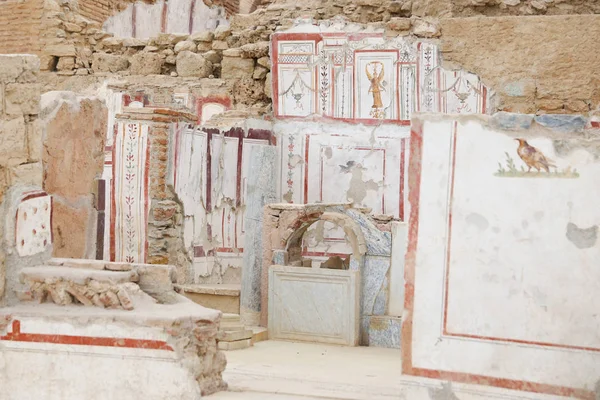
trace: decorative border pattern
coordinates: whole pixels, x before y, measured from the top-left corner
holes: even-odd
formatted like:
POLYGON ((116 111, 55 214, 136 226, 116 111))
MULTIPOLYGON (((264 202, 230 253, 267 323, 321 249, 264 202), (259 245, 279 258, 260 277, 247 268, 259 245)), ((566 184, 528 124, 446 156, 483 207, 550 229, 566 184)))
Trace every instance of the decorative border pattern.
POLYGON ((111 261, 146 263, 148 207, 150 203, 148 189, 149 150, 148 141, 149 126, 137 123, 119 123, 119 128, 116 135, 113 150, 113 185, 112 196, 113 212, 111 216, 111 261))

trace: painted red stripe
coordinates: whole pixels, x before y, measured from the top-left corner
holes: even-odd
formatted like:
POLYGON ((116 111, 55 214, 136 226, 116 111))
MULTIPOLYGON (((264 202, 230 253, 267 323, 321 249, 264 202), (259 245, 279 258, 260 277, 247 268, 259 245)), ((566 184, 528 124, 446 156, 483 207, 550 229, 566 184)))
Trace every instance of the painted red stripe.
POLYGON ((586 400, 595 400, 595 395, 590 391, 538 383, 530 382, 519 380, 515 380, 463 373, 415 368, 413 371, 413 375, 442 380, 449 380, 454 382, 458 382, 499 387, 514 390, 549 394, 586 400))
POLYGON ((96 346, 107 347, 130 348, 149 349, 173 351, 175 350, 164 341, 139 339, 125 338, 92 337, 84 336, 60 335, 21 333, 20 328, 20 321, 14 320, 12 326, 12 332, 0 337, 0 341, 28 342, 35 343, 45 343, 71 345, 96 346))
POLYGON ((404 197, 405 173, 405 164, 406 140, 404 137, 401 141, 400 167, 400 177, 399 200, 399 218, 401 221, 405 221, 404 210, 404 197))
POLYGON ((594 400, 595 396, 591 391, 580 389, 558 386, 525 381, 500 378, 481 375, 429 369, 414 368, 412 362, 412 353, 415 280, 416 258, 416 252, 418 241, 419 207, 420 193, 423 136, 422 127, 422 122, 418 120, 413 120, 410 142, 409 179, 409 201, 411 205, 411 210, 409 222, 409 237, 405 263, 405 309, 407 313, 402 325, 401 347, 402 361, 402 374, 450 381, 493 386, 516 390, 550 394, 587 400, 594 400))
POLYGON ((454 191, 456 157, 457 129, 457 122, 454 122, 452 130, 452 160, 451 169, 450 188, 448 212, 448 236, 446 260, 445 284, 444 293, 444 302, 443 325, 443 333, 446 334, 447 332, 446 328, 447 324, 447 313, 449 294, 449 275, 450 267, 451 241, 452 219, 452 211, 454 191))
POLYGON ((167 28, 167 19, 168 7, 168 3, 166 0, 163 4, 162 12, 161 17, 161 33, 165 33, 167 28))
POLYGON ((307 204, 308 202, 308 183, 309 161, 309 149, 310 135, 308 134, 306 135, 305 146, 305 167, 304 188, 304 203, 307 204))

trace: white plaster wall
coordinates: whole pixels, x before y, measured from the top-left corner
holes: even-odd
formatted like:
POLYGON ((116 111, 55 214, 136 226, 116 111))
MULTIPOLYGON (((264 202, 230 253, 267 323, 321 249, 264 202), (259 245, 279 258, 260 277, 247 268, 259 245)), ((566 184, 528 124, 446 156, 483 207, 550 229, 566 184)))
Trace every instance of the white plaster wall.
MULTIPOLYGON (((149 4, 138 2, 136 5, 136 37, 145 39, 146 38, 156 37, 161 31, 161 21, 164 4, 164 0, 160 0, 155 3, 149 4)), ((129 21, 130 25, 131 21, 129 21)))
POLYGON ((117 37, 121 37, 125 38, 133 36, 132 13, 133 8, 133 4, 127 7, 124 11, 119 12, 119 13, 108 18, 104 23, 103 28, 106 32, 113 33, 117 37))
MULTIPOLYGON (((178 399, 195 400, 201 398, 196 381, 172 351, 96 346, 72 345, 10 341, 0 341, 0 398, 7 400, 37 399, 42 400, 82 400, 130 399, 151 400, 178 399)), ((36 318, 22 320, 21 329, 22 333, 129 338, 137 339, 166 340, 166 335, 161 328, 126 326, 114 323, 92 324, 82 326, 36 318)))
MULTIPOLYGON (((412 367, 502 378, 579 389, 592 389, 600 377, 600 318, 596 312, 600 307, 600 278, 596 268, 600 255, 600 241, 586 239, 587 247, 581 248, 568 238, 567 226, 570 222, 585 230, 600 225, 600 184, 600 164, 584 146, 562 155, 557 154, 551 140, 543 135, 520 132, 508 134, 492 130, 476 121, 458 122, 455 133, 453 119, 447 118, 442 121, 425 121, 423 127, 423 148, 418 221, 410 221, 411 226, 418 223, 418 235, 409 239, 417 241, 414 283, 415 287, 412 342, 412 367), (496 176, 500 164, 504 166, 507 152, 513 159, 517 169, 523 164, 516 152, 517 144, 514 137, 524 137, 534 146, 555 162, 559 170, 576 169, 580 176, 570 179, 546 175, 496 176)), ((562 136, 573 147, 579 139, 575 136, 562 136)))
POLYGON ((103 26, 104 30, 113 34, 118 37, 131 37, 135 34, 136 38, 145 39, 156 37, 159 33, 170 33, 189 34, 213 29, 220 25, 229 25, 224 8, 220 7, 208 7, 202 0, 171 0, 167 2, 160 0, 151 5, 139 1, 131 5, 125 10, 107 19, 103 26), (163 11, 166 7, 166 18, 163 25, 163 11), (135 31, 134 28, 133 9, 135 6, 135 31), (164 32, 162 30, 165 25, 164 32))

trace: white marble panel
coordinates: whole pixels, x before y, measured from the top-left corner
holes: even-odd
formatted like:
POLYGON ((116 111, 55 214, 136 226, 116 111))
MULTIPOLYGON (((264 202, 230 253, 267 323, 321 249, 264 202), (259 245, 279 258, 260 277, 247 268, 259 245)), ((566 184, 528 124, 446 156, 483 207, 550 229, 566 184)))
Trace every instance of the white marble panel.
POLYGON ((41 196, 32 198, 24 201, 18 206, 16 228, 16 246, 18 254, 22 257, 37 254, 42 252, 52 243, 51 220, 51 209, 52 203, 51 196, 42 193, 41 196))
POLYGON ((356 346, 359 338, 359 271, 347 271, 305 268, 285 266, 272 266, 269 271, 269 338, 295 340, 356 346))

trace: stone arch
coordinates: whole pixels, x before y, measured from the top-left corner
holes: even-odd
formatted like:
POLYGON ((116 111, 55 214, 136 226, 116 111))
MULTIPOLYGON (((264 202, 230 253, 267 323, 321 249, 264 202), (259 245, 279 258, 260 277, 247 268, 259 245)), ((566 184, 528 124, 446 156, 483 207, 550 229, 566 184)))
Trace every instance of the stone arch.
POLYGON ((353 251, 353 257, 357 260, 361 260, 366 253, 367 249, 365 238, 360 226, 350 217, 343 213, 335 211, 324 211, 303 216, 299 216, 290 226, 285 232, 290 234, 282 239, 284 242, 284 248, 288 255, 289 262, 301 259, 302 241, 303 237, 310 226, 319 221, 325 221, 330 222, 342 228, 353 251))

